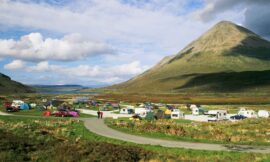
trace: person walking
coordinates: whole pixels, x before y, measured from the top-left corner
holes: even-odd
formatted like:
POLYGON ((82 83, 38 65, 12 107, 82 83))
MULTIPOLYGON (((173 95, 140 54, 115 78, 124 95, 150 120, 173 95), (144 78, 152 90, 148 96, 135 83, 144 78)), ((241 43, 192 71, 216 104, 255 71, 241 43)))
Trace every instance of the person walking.
POLYGON ((97 114, 99 120, 101 114, 99 113, 101 113, 98 109, 97 114))
POLYGON ((103 112, 101 110, 100 115, 101 120, 103 117, 103 112))

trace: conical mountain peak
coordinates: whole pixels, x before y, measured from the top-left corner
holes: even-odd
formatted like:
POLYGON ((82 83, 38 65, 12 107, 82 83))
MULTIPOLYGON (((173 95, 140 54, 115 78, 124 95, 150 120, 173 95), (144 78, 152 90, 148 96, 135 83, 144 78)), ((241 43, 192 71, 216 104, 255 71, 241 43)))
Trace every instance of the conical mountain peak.
POLYGON ((270 77, 264 77, 270 75, 270 43, 251 31, 243 27, 228 21, 221 21, 215 25, 196 40, 191 43, 177 54, 165 58, 155 66, 144 73, 124 83, 110 87, 110 89, 123 90, 123 92, 142 93, 156 92, 157 93, 169 92, 200 91, 205 92, 234 90, 232 91, 249 90, 254 87, 261 87, 266 85, 269 86, 267 91, 270 91, 270 77))
POLYGON ((215 25, 196 40, 192 42, 177 54, 170 62, 174 61, 180 58, 187 57, 187 59, 190 59, 194 55, 198 56, 198 53, 204 53, 221 54, 225 52, 234 50, 235 48, 242 47, 252 48, 265 47, 270 48, 270 43, 251 31, 241 26, 235 24, 229 21, 221 21, 215 25))

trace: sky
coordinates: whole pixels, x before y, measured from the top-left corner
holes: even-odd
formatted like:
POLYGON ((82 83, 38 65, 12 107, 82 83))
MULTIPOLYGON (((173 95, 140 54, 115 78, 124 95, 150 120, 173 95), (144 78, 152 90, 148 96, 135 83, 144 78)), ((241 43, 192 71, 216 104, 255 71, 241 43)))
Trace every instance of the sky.
POLYGON ((150 68, 160 61, 165 56, 176 54, 189 43, 220 21, 225 20, 230 21, 248 28, 266 39, 270 39, 270 0, 264 0, 184 0, 75 0, 0 0, 0 72, 9 76, 14 80, 27 84, 59 85, 64 84, 76 84, 93 87, 116 84, 128 80, 150 68))

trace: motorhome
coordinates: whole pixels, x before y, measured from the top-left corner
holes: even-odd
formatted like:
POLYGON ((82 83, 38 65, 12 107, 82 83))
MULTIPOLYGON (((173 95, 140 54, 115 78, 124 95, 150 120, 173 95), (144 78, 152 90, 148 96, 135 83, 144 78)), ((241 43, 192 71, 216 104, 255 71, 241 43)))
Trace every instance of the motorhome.
POLYGON ((227 111, 225 110, 209 110, 208 113, 208 121, 219 121, 228 119, 226 117, 227 115, 227 111))

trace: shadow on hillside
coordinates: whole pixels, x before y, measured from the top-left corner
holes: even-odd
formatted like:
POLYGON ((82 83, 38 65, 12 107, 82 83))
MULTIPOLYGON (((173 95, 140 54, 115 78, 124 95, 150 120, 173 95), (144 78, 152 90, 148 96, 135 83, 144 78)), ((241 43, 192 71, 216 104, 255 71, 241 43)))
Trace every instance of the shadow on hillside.
POLYGON ((253 58, 265 60, 270 60, 270 43, 267 41, 259 37, 251 36, 242 41, 241 44, 224 53, 225 57, 226 55, 231 56, 238 56, 240 55, 253 58), (255 44, 258 47, 254 47, 255 44))
MULTIPOLYGON (((235 72, 226 72, 207 74, 194 74, 182 76, 181 77, 181 78, 188 77, 192 77, 187 83, 182 86, 176 87, 175 90, 180 90, 192 88, 215 91, 220 92, 232 92, 236 91, 247 90, 251 88, 256 88, 268 85, 270 85, 270 70, 266 71, 257 71, 235 72)), ((179 79, 180 77, 176 77, 179 79)), ((172 79, 174 78, 169 78, 172 79)))

